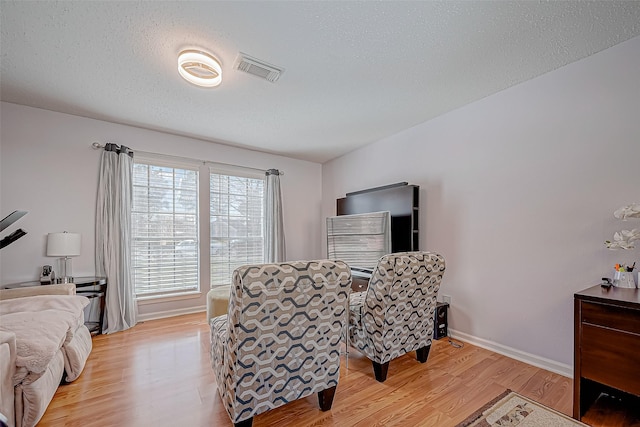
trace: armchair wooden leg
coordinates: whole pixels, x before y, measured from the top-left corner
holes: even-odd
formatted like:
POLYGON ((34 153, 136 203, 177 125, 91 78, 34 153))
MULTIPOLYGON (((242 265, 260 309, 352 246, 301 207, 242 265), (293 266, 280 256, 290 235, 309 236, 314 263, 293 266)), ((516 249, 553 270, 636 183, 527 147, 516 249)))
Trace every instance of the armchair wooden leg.
POLYGON ((239 421, 241 422, 234 423, 234 427, 252 427, 252 425, 253 417, 250 418, 245 420, 239 421))
POLYGON ((318 398, 319 404, 321 411, 326 411, 331 409, 337 385, 326 389, 318 392, 318 398))
POLYGON ((430 349, 430 345, 418 349, 416 350, 417 360, 421 363, 425 363, 427 360, 429 353, 430 349))
POLYGON ((384 363, 382 364, 372 361, 375 376, 376 380, 380 382, 384 382, 386 379, 388 370, 389 362, 384 363))

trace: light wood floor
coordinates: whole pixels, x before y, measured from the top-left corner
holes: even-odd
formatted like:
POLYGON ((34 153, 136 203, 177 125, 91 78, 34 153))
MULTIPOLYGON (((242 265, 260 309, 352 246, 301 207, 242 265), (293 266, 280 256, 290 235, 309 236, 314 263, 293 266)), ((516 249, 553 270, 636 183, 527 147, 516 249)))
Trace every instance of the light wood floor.
MULTIPOLYGON (((342 363, 341 374, 332 409, 326 412, 319 411, 316 394, 255 417, 253 426, 454 426, 505 389, 510 389, 566 414, 570 414, 572 406, 572 380, 468 344, 461 348, 453 348, 445 339, 433 343, 428 361, 424 364, 417 363, 414 352, 390 362, 387 382, 379 383, 374 379, 371 363, 354 350, 350 353, 348 370, 342 363)), ((128 331, 93 337, 94 347, 80 378, 73 383, 60 386, 39 426, 136 426, 167 425, 188 427, 232 425, 217 393, 216 384, 209 360, 209 332, 204 312, 142 323, 128 331)))

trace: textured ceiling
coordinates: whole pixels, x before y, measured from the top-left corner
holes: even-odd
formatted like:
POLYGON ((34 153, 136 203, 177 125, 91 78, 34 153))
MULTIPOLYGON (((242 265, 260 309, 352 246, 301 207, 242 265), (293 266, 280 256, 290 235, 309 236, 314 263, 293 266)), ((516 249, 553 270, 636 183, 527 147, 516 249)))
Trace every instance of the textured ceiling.
POLYGON ((640 1, 525 1, 307 2, 63 1, 1 1, 1 57, 0 96, 5 101, 157 130, 319 162, 323 162, 433 118, 444 113, 597 52, 640 34, 640 1), (201 89, 184 82, 177 73, 177 53, 188 46, 207 49, 222 61, 223 83, 215 89, 201 89), (278 82, 271 83, 232 69, 239 51, 286 69, 278 82))

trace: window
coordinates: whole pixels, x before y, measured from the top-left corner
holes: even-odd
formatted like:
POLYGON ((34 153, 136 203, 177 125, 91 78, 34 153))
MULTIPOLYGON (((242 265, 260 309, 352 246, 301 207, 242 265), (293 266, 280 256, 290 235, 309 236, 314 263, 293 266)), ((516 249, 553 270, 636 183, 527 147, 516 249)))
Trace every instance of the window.
POLYGON ((264 262, 264 238, 263 234, 264 212, 263 204, 264 186, 264 178, 247 177, 221 174, 210 172, 210 257, 211 287, 230 284, 233 270, 242 265, 260 263, 264 262))
POLYGON ((132 236, 132 265, 135 290, 137 297, 165 295, 199 290, 199 242, 198 201, 198 167, 189 168, 168 166, 159 161, 135 160, 133 177, 132 236))
POLYGON ((209 287, 230 284, 234 269, 241 265, 264 262, 264 238, 263 234, 264 214, 263 202, 265 181, 264 175, 246 169, 224 166, 224 170, 213 170, 201 161, 148 154, 136 156, 134 163, 132 221, 132 266, 135 291, 138 298, 149 299, 161 297, 178 298, 195 294, 209 287))

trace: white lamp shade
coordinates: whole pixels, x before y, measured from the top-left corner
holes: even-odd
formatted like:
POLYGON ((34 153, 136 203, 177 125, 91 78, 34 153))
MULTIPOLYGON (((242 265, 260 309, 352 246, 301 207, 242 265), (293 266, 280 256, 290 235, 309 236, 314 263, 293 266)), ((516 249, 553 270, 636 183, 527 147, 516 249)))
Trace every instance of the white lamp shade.
POLYGON ((63 257, 72 256, 79 256, 81 249, 81 234, 77 233, 70 233, 65 232, 61 233, 49 233, 47 241, 47 256, 59 256, 63 257))

